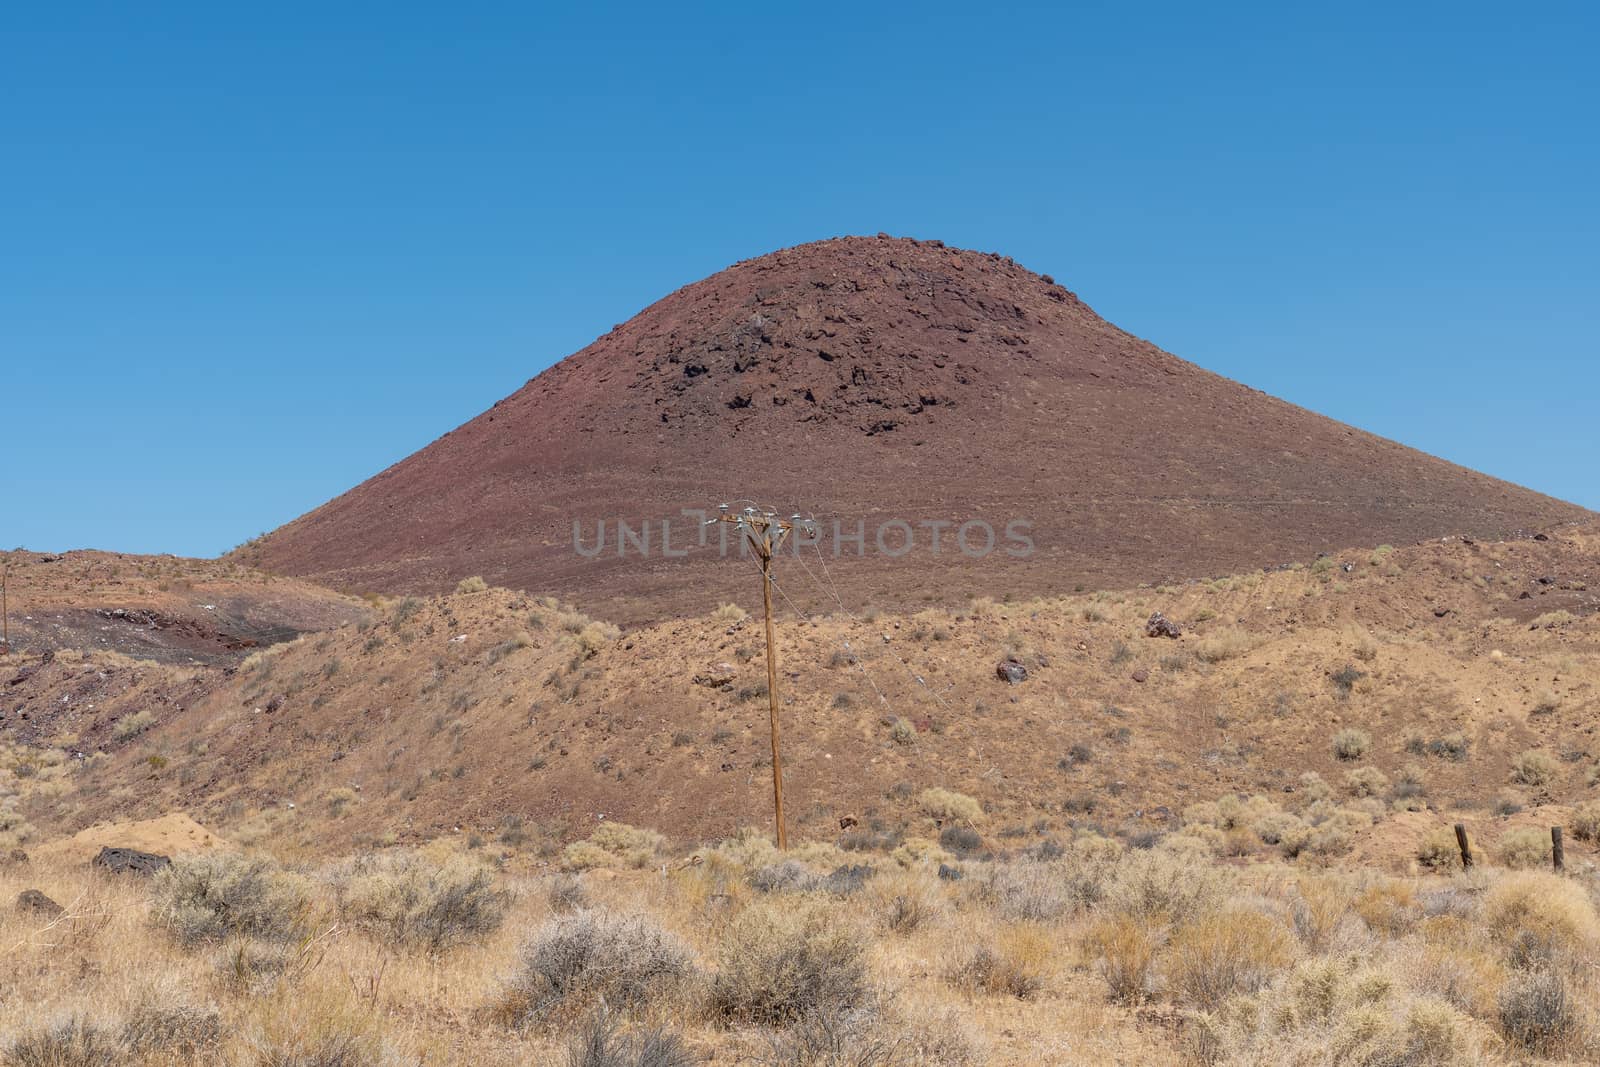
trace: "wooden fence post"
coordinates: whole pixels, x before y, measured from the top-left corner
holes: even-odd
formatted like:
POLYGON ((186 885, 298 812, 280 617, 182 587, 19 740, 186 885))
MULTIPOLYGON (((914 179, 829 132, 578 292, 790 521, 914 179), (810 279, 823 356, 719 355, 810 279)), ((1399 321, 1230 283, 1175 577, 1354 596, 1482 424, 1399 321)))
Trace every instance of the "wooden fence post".
POLYGON ((1559 872, 1564 869, 1564 856, 1563 833, 1562 827, 1554 825, 1551 829, 1553 869, 1559 872))
POLYGON ((1459 823, 1454 825, 1454 830, 1464 869, 1470 869, 1472 865, 1472 857, 1465 826, 1459 823))

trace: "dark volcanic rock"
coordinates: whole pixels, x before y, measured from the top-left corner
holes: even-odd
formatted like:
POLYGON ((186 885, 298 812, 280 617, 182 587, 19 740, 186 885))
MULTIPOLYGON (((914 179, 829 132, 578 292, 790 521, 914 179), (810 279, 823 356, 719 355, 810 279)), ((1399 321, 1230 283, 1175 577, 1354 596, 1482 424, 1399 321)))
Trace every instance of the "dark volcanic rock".
POLYGON ((1014 685, 1025 681, 1028 676, 1027 668, 1020 662, 1014 658, 1009 658, 1000 662, 996 667, 996 675, 1002 680, 1014 685))
POLYGON ((131 873, 145 875, 152 874, 170 865, 171 861, 167 856, 127 848, 103 847, 91 862, 95 868, 114 873, 131 873))
POLYGON ((36 889, 28 889, 19 894, 16 901, 17 910, 50 917, 54 917, 63 913, 63 907, 42 892, 36 889))
POLYGON ((1147 621, 1145 631, 1148 637, 1163 637, 1175 639, 1181 636, 1182 630, 1178 624, 1167 618, 1161 612, 1155 612, 1147 621))

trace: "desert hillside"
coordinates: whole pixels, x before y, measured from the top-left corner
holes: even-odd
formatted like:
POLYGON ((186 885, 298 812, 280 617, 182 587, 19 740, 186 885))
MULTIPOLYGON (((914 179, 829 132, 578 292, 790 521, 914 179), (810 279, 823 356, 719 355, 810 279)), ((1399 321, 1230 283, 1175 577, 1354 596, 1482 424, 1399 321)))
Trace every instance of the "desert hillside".
MULTIPOLYGON (((889 841, 929 832, 922 791, 939 787, 977 798, 989 840, 1018 841, 1064 826, 1091 826, 1122 836, 1176 829, 1187 806, 1232 794, 1261 797, 1299 818, 1328 794, 1371 815, 1318 858, 1332 863, 1352 849, 1383 865, 1411 863, 1414 841, 1436 827, 1464 820, 1488 837, 1555 818, 1595 790, 1600 531, 1590 524, 1500 543, 1461 539, 1349 551, 1228 578, 904 613, 807 615, 780 601, 778 639, 789 807, 799 840, 836 841, 842 818, 889 841), (1183 627, 1178 639, 1145 635, 1156 611, 1183 627), (996 674, 1008 657, 1027 671, 1015 685, 996 674)), ((760 627, 739 608, 621 632, 551 598, 490 589, 347 605, 357 618, 216 664, 165 664, 89 647, 22 648, 7 661, 5 739, 15 759, 54 762, 42 800, 22 783, 22 811, 54 831, 72 831, 99 820, 185 810, 212 828, 324 851, 458 833, 490 837, 512 822, 559 845, 609 819, 644 824, 685 839, 711 838, 765 822, 770 796, 760 627)), ((86 567, 61 576, 103 590, 107 573, 86 567)))
POLYGON ((999 255, 957 250, 935 241, 851 237, 800 246, 741 263, 671 294, 541 374, 473 420, 347 493, 235 553, 234 560, 350 590, 406 594, 448 592, 462 577, 563 598, 622 624, 703 612, 741 592, 749 574, 705 543, 692 511, 746 498, 818 519, 847 604, 907 609, 979 596, 1014 598, 1235 573, 1356 545, 1399 544, 1446 535, 1500 538, 1589 513, 1375 437, 1204 371, 1106 322, 1064 287, 999 255), (983 523, 996 532, 995 551, 974 525, 966 554, 952 544, 963 523, 983 523), (1033 552, 1015 559, 1005 528, 1024 521, 1033 552), (652 551, 623 540, 618 523, 651 528, 652 551), (938 523, 944 551, 931 554, 938 523))
POLYGON ((1219 1067, 1593 1063, 1600 1045, 1594 962, 1600 958, 1600 753, 1594 734, 1600 674, 1600 526, 1579 523, 1501 542, 1465 538, 1348 550, 1231 577, 895 613, 809 615, 783 597, 778 630, 792 852, 772 846, 760 629, 739 605, 624 632, 555 599, 468 581, 452 594, 358 601, 230 564, 92 554, 7 556, 22 627, 0 669, 0 980, 0 1062, 10 1066, 217 1065, 690 1067, 707 1061, 797 1067, 1018 1067, 1121 1062, 1219 1067), (153 876, 98 865, 107 846, 171 857, 153 876), (247 645, 233 623, 192 630, 224 605, 278 643, 247 645), (1551 873, 1551 826, 1565 830, 1565 872, 1551 873), (1466 827, 1476 863, 1463 871, 1451 826, 1466 827))

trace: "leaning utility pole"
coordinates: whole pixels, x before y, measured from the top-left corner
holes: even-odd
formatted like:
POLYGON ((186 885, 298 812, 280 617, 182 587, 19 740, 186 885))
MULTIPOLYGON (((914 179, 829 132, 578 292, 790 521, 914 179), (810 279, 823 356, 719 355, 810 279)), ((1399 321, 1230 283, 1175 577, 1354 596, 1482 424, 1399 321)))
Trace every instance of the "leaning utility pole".
POLYGON ((9 655, 10 650, 9 639, 8 590, 9 560, 4 566, 0 566, 0 654, 9 655))
POLYGON ((751 507, 738 514, 730 513, 729 505, 723 504, 719 509, 721 514, 710 522, 725 522, 734 524, 756 552, 761 565, 770 723, 771 754, 777 847, 782 851, 788 848, 784 813, 775 643, 773 621, 771 563, 774 555, 793 528, 792 522, 782 520, 772 513, 761 514, 751 507))

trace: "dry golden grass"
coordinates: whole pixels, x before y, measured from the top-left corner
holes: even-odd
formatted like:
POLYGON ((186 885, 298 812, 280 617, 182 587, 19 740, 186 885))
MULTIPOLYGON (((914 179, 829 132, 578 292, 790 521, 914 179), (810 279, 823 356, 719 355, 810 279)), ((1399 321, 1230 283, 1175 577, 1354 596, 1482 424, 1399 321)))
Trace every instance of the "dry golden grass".
MULTIPOLYGON (((904 864, 850 854, 811 849, 781 861, 771 846, 748 833, 661 869, 635 870, 626 847, 604 849, 611 861, 580 875, 495 870, 480 854, 441 843, 420 853, 393 851, 301 868, 209 852, 156 881, 91 875, 81 861, 47 860, 0 869, 0 894, 39 888, 66 906, 61 916, 7 909, 0 918, 0 991, 27 990, 0 998, 0 1064, 266 1065, 316 1063, 347 1067, 554 1062, 590 1030, 603 999, 616 1048, 659 1027, 697 1061, 816 1063, 830 1046, 874 1053, 862 1063, 896 1065, 1169 1062, 1321 1064, 1327 1048, 1347 1049, 1350 1063, 1511 1063, 1522 1049, 1561 1063, 1589 1062, 1596 1053, 1600 916, 1581 876, 1487 870, 1421 879, 1298 869, 1273 861, 1235 868, 1196 851, 1181 834, 1144 851, 1085 835, 1037 857, 968 861, 964 880, 940 880, 930 859, 904 864), (1187 1021, 1167 1030, 1139 1024, 1145 1009, 1187 1021)), ((1235 797, 1213 807, 1223 821, 1260 818, 1265 806, 1235 797)), ((650 834, 616 826, 618 840, 650 834)))

